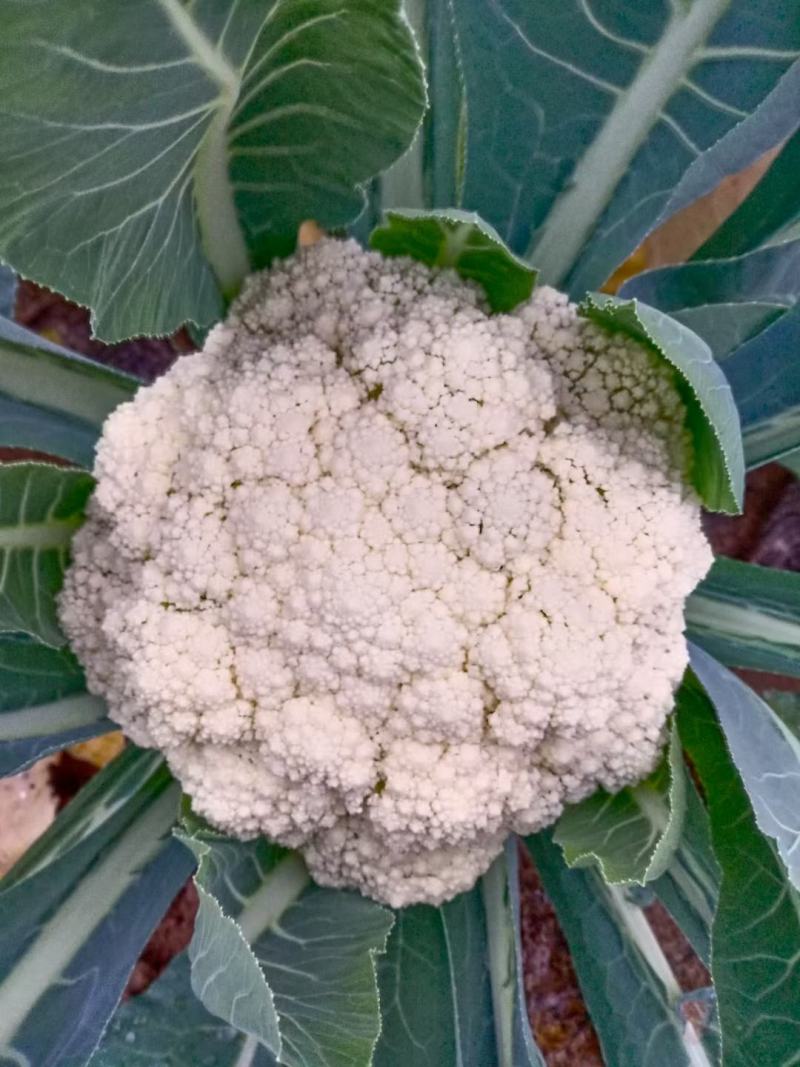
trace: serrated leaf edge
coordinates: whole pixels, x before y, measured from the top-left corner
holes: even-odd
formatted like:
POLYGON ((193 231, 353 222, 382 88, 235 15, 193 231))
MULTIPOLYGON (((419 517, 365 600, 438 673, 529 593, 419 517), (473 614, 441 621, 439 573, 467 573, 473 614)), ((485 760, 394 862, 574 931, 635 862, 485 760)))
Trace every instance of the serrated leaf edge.
MULTIPOLYGON (((602 294, 588 293, 578 307, 579 314, 591 320, 590 312, 608 313, 611 308, 631 309, 648 343, 678 374, 692 394, 717 442, 726 477, 728 491, 731 499, 738 510, 724 509, 714 509, 726 514, 741 514, 742 505, 741 492, 737 492, 727 454, 715 423, 693 385, 669 355, 652 336, 639 315, 639 302, 637 298, 624 299, 602 294)), ((695 334, 701 344, 712 354, 706 342, 695 334)), ((668 314, 658 311, 666 318, 671 318, 668 314)), ((681 327, 691 333, 688 327, 681 327)), ((628 332, 622 327, 622 332, 628 332)), ((716 363, 711 356, 712 362, 716 363)))
MULTIPOLYGON (((214 911, 235 931, 246 953, 256 966, 263 980, 269 1003, 277 1023, 278 1043, 277 1049, 272 1048, 264 1043, 258 1036, 248 1032, 247 1036, 253 1038, 276 1058, 277 1062, 281 1063, 282 1047, 282 1039, 280 1015, 275 1007, 274 994, 259 962, 239 923, 225 912, 217 898, 201 884, 200 879, 212 849, 200 839, 184 829, 175 828, 172 833, 180 842, 192 851, 198 860, 198 866, 193 878, 193 883, 201 899, 205 900, 214 911)), ((193 993, 203 1002, 195 988, 193 979, 194 971, 193 966, 191 972, 193 993)), ((220 839, 224 840, 224 835, 219 835, 220 839)))

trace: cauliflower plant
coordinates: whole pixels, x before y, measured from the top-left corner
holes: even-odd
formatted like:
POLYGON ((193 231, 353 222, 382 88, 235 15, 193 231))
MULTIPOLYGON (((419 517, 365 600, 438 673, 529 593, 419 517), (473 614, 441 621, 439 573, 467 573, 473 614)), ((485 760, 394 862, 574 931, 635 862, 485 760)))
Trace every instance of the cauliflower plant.
POLYGON ((712 563, 695 494, 685 482, 690 446, 672 373, 644 348, 582 320, 563 294, 543 287, 512 314, 489 315, 479 290, 448 272, 364 251, 354 243, 326 240, 251 278, 226 322, 211 333, 202 353, 186 357, 110 417, 98 448, 95 491, 61 598, 61 621, 87 672, 90 689, 106 697, 113 716, 137 743, 161 749, 199 811, 216 827, 242 838, 260 834, 301 850, 318 883, 356 888, 393 906, 444 900, 473 885, 511 831, 527 833, 554 821, 564 806, 603 786, 612 792, 647 775, 657 760, 673 695, 688 660, 682 630, 684 599, 712 563))

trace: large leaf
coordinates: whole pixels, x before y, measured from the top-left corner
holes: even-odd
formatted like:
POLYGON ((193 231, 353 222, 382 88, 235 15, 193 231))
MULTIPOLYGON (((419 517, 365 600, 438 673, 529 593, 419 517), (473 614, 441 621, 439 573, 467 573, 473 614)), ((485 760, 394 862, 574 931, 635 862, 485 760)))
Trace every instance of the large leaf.
POLYGON ((194 866, 191 854, 169 836, 180 794, 158 755, 131 748, 105 769, 72 802, 0 885, 0 1061, 11 1064, 30 1064, 39 1067, 81 1067, 91 1055, 121 995, 130 972, 153 928, 194 866))
POLYGON ((405 154, 374 181, 369 191, 367 207, 352 228, 354 235, 365 244, 387 210, 437 208, 451 210, 461 202, 465 118, 463 81, 450 0, 405 0, 403 9, 424 55, 429 103, 420 131, 405 154))
MULTIPOLYGON (((366 205, 360 216, 353 222, 354 235, 365 244, 369 234, 377 223, 380 211, 379 201, 385 207, 399 206, 406 209, 423 209, 427 201, 424 173, 424 136, 421 131, 421 127, 404 153, 389 168, 374 179, 366 191, 366 205)), ((403 0, 402 7, 403 13, 414 36, 417 47, 426 37, 427 0, 403 0)), ((430 99, 422 120, 423 126, 430 118, 430 99)))
MULTIPOLYGON (((272 927, 252 940, 253 949, 273 992, 280 1023, 282 1042, 281 1063, 297 1067, 320 1061, 333 1065, 369 1064, 380 1031, 380 1017, 376 975, 376 958, 384 951, 393 920, 390 912, 358 894, 332 891, 309 884, 303 895, 281 915, 273 912, 272 927)), ((263 917, 254 928, 264 929, 263 917)), ((246 920, 242 929, 250 933, 246 920)))
POLYGON ((765 174, 744 201, 694 255, 695 259, 710 259, 734 256, 750 251, 773 238, 800 217, 800 198, 798 194, 796 178, 800 170, 800 131, 797 131, 786 143, 765 174))
POLYGON ((687 633, 690 639, 728 666, 780 673, 800 677, 800 575, 720 557, 716 560, 709 574, 689 598, 686 605, 687 633))
POLYGON ((420 37, 427 42, 427 69, 430 103, 423 130, 423 176, 427 203, 436 207, 448 207, 462 203, 466 116, 464 80, 461 59, 458 52, 452 5, 450 1, 409 0, 425 8, 420 37))
POLYGON ((607 882, 614 884, 644 884, 662 875, 672 860, 681 838, 686 804, 686 777, 680 745, 673 727, 668 748, 656 770, 642 782, 613 794, 601 789, 585 800, 566 809, 555 826, 554 841, 560 845, 569 866, 587 866, 596 862, 607 882))
POLYGON ((795 306, 779 319, 734 352, 724 363, 724 370, 733 391, 740 414, 747 466, 754 467, 779 458, 800 447, 800 361, 796 358, 800 348, 800 306, 795 306))
POLYGON ((201 859, 197 879, 201 902, 195 934, 190 949, 193 988, 207 1008, 272 1052, 280 1064, 297 1067, 322 1061, 331 1067, 368 1067, 380 1027, 375 957, 383 951, 392 922, 391 912, 360 896, 313 886, 299 856, 262 841, 246 845, 199 829, 183 838, 201 859))
POLYGON ((774 839, 795 888, 800 889, 800 741, 767 704, 743 682, 701 649, 690 645, 690 659, 693 670, 714 706, 729 750, 746 791, 757 824, 761 831, 774 839))
POLYGON ((686 325, 705 339, 718 359, 722 359, 783 314, 800 299, 800 241, 790 241, 724 260, 705 260, 645 272, 636 276, 623 286, 622 296, 637 298, 666 312, 686 325))
POLYGON ((55 597, 61 587, 71 538, 82 520, 84 508, 94 484, 92 476, 85 472, 39 463, 0 464, 0 632, 19 632, 29 634, 57 647, 65 643, 57 621, 55 597))
POLYGON ((438 1067, 445 1064, 458 1064, 464 1067, 497 1067, 486 919, 480 888, 476 888, 438 907, 418 905, 398 911, 385 956, 379 959, 382 1029, 375 1055, 375 1067, 392 1067, 406 1063, 421 1067, 438 1067))
MULTIPOLYGON (((199 865, 196 882, 200 902, 190 949, 192 989, 207 1009, 276 1054, 280 1051, 281 1042, 278 1019, 272 992, 239 924, 226 914, 222 904, 208 887, 216 885, 218 894, 231 895, 235 891, 242 899, 229 905, 233 914, 238 914, 244 902, 256 895, 268 878, 283 851, 264 844, 238 850, 235 844, 220 840, 213 852, 204 835, 182 838, 198 857, 199 865)), ((307 882, 304 877, 299 884, 299 893, 307 882)))
POLYGON ((385 956, 379 962, 382 1029, 375 1056, 375 1067, 392 1067, 407 1063, 419 1067, 438 1067, 452 1064, 461 1067, 544 1067, 533 1037, 527 1015, 522 969, 517 841, 513 836, 478 886, 439 907, 418 905, 398 911, 385 956))
POLYGON ((691 3, 621 4, 612 0, 553 2, 549 0, 452 0, 464 73, 467 123, 462 207, 478 211, 516 251, 524 251, 548 283, 562 285, 578 296, 599 286, 639 242, 667 205, 672 191, 692 162, 762 101, 800 49, 800 5, 797 0, 779 0, 757 9, 747 0, 695 0, 691 3))
POLYGON ((86 467, 93 466, 94 446, 105 418, 119 404, 131 398, 139 384, 135 379, 70 352, 0 316, 0 446, 31 449, 57 456, 86 467))
POLYGON ((140 333, 167 334, 187 320, 206 326, 221 317, 224 295, 234 293, 245 274, 275 251, 290 248, 300 220, 312 217, 330 228, 356 216, 364 202, 358 185, 388 165, 410 142, 422 114, 424 90, 412 38, 393 0, 272 0, 268 2, 149 0, 123 7, 111 0, 52 0, 31 4, 2 0, 0 10, 6 42, 0 58, 0 137, 5 155, 0 190, 0 252, 16 269, 92 308, 95 332, 109 341, 140 333))
POLYGON ((568 869, 548 830, 526 839, 542 881, 566 937, 580 986, 604 1052, 605 1062, 614 1067, 708 1067, 713 1061, 705 1052, 692 1023, 679 1017, 681 990, 641 909, 626 898, 624 889, 608 885, 596 868, 568 869))
POLYGON ((371 246, 387 256, 407 256, 433 267, 454 269, 461 277, 477 282, 485 291, 491 310, 497 312, 509 311, 531 296, 537 273, 509 250, 495 231, 474 214, 451 209, 446 211, 388 211, 383 225, 372 232, 370 239, 371 246))
POLYGON ((113 1016, 99 1048, 91 1061, 91 1067, 222 1067, 274 1067, 276 1061, 265 1048, 210 1013, 191 990, 189 956, 184 953, 172 962, 159 979, 143 994, 129 999, 122 1004, 113 1016))
POLYGON ((692 781, 689 777, 686 782, 686 809, 682 834, 676 850, 666 871, 650 886, 671 915, 706 966, 710 966, 711 929, 718 899, 719 879, 719 868, 712 851, 708 813, 692 781))
MULTIPOLYGON (((675 188, 656 223, 660 223, 699 198, 713 191, 724 178, 739 173, 766 153, 791 138, 800 127, 800 111, 796 105, 800 88, 800 51, 760 50, 761 43, 743 40, 737 50, 740 57, 758 64, 760 56, 764 64, 794 61, 778 79, 774 87, 756 108, 693 162, 675 188)), ((739 232, 737 241, 745 242, 746 248, 738 245, 732 252, 750 250, 754 237, 743 227, 739 232)), ((697 255, 702 256, 716 241, 715 235, 697 255)), ((732 233, 725 223, 718 233, 732 233)), ((742 22, 745 35, 750 31, 750 24, 742 22)), ((725 60, 721 56, 723 72, 725 60)), ((721 250, 711 254, 725 254, 721 250)), ((780 30, 775 23, 775 33, 780 30)))
POLYGON ((719 1009, 725 1067, 789 1067, 797 1062, 797 1050, 800 1046, 800 1002, 797 992, 800 982, 800 900, 769 840, 759 834, 746 792, 729 755, 723 735, 711 705, 695 681, 690 679, 679 693, 678 720, 681 738, 707 794, 714 852, 721 868, 719 901, 712 932, 712 968, 719 1009))
POLYGON ((73 743, 115 728, 107 718, 104 701, 85 692, 84 674, 73 654, 68 649, 58 649, 43 645, 24 635, 0 635, 0 776, 14 774, 43 756, 73 743))
POLYGON ((741 510, 744 487, 744 464, 738 412, 729 386, 705 342, 680 323, 659 311, 635 300, 624 301, 612 296, 591 295, 580 308, 584 315, 608 329, 622 332, 645 344, 676 371, 676 380, 687 411, 687 424, 693 440, 691 479, 703 503, 710 509, 731 512, 741 510))

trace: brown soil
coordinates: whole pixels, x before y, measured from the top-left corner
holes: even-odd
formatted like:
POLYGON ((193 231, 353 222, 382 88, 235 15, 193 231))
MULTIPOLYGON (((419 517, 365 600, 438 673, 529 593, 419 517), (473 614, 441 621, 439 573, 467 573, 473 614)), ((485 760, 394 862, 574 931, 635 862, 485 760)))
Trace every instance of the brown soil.
POLYGON ((604 1067, 598 1040, 581 995, 565 938, 559 927, 554 911, 527 851, 520 848, 521 920, 525 995, 532 1026, 537 1040, 549 1067, 604 1067))
POLYGON ((198 896, 193 881, 189 880, 173 901, 166 914, 146 945, 129 979, 124 996, 134 996, 144 992, 153 981, 157 978, 172 959, 187 947, 192 936, 198 905, 198 896))
POLYGON ((106 345, 91 336, 88 311, 68 302, 56 294, 31 282, 22 281, 19 286, 16 305, 16 320, 54 342, 150 382, 165 371, 180 353, 191 351, 194 347, 187 333, 183 330, 171 338, 138 338, 113 345, 106 345))

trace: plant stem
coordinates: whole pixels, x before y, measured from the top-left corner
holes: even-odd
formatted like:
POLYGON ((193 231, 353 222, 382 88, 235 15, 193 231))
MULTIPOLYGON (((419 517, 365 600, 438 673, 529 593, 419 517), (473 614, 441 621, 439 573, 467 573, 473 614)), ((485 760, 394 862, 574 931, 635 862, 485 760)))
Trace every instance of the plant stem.
MULTIPOLYGON (((642 909, 628 900, 622 887, 610 885, 608 890, 619 918, 626 928, 631 938, 648 965, 664 987, 667 998, 674 1009, 682 994, 682 990, 642 909)), ((686 1021, 682 1036, 689 1067, 714 1067, 702 1043, 699 1033, 691 1022, 686 1021)))
POLYGON ((516 975, 515 968, 515 951, 512 926, 510 920, 505 853, 501 853, 481 880, 481 886, 486 916, 491 984, 497 1049, 497 1067, 515 1067, 513 1060, 513 1028, 516 975))
POLYGON ((263 934, 276 925, 287 908, 296 901, 310 882, 310 877, 301 856, 297 853, 291 853, 272 870, 235 919, 248 943, 252 945, 263 934))
POLYGON ((60 983, 68 966, 87 940, 137 879, 142 868, 155 857, 162 845, 163 837, 174 820, 179 792, 177 784, 173 783, 130 826, 92 867, 75 888, 44 923, 0 985, 0 1050, 12 1049, 14 1039, 24 1021, 49 988, 60 983))
POLYGON ((105 702, 99 697, 86 693, 80 693, 60 700, 3 713, 0 717, 0 741, 15 741, 48 736, 99 722, 106 715, 107 709, 105 702))

